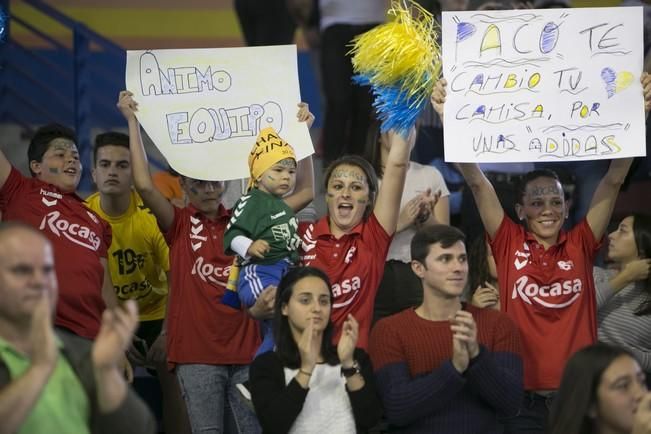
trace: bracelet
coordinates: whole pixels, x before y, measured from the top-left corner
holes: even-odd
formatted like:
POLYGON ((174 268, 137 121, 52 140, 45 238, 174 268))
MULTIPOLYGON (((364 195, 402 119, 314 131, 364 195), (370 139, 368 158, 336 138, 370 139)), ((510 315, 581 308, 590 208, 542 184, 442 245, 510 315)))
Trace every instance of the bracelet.
POLYGON ((312 373, 313 372, 308 372, 301 369, 299 369, 299 373, 301 373, 309 377, 311 377, 312 373))

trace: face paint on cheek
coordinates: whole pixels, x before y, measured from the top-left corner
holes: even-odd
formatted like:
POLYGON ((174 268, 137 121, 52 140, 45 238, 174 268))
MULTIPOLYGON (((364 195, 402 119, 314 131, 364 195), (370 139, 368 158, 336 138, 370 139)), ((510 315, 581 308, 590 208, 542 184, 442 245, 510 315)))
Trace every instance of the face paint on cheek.
POLYGON ((329 192, 328 193, 327 191, 326 196, 330 198, 334 198, 334 194, 329 192))
POLYGON ((190 187, 189 189, 192 194, 197 195, 199 194, 198 190, 194 187, 190 187))
POLYGON ((51 167, 49 168, 48 169, 49 173, 52 174, 56 175, 59 174, 59 170, 60 169, 51 167))
POLYGON ((267 175, 267 179, 273 182, 277 181, 276 180, 275 178, 270 175, 267 175))
POLYGON ((368 202, 368 200, 364 199, 359 199, 358 198, 357 203, 361 205, 366 205, 368 202))

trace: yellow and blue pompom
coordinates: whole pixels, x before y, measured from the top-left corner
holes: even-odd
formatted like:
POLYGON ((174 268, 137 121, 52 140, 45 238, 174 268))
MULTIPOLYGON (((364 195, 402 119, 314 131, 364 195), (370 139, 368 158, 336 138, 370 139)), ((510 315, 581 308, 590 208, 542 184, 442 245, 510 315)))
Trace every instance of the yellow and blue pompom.
POLYGON ((405 132, 413 126, 418 116, 429 100, 430 95, 439 76, 441 67, 440 48, 437 42, 437 27, 433 15, 411 0, 400 1, 394 0, 388 12, 394 18, 389 22, 379 26, 353 39, 352 62, 356 75, 354 79, 356 83, 370 85, 375 98, 374 105, 382 122, 382 131, 393 129, 405 132))
POLYGON ((392 86, 385 86, 371 85, 367 78, 360 76, 354 76, 353 81, 361 85, 370 85, 374 98, 373 106, 381 123, 381 132, 385 132, 392 129, 404 134, 414 125, 420 114, 429 102, 428 98, 423 99, 416 96, 411 97, 403 91, 400 85, 392 86))

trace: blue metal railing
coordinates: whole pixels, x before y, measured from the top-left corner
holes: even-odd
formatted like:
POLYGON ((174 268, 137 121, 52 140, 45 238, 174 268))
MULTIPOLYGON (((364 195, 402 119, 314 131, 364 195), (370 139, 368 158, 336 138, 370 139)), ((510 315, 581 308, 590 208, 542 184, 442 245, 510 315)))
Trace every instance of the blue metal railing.
MULTIPOLYGON (((6 41, 0 49, 0 121, 9 120, 26 127, 35 123, 57 122, 74 127, 78 138, 78 146, 84 166, 91 167, 92 144, 91 139, 91 130, 96 127, 112 127, 106 119, 115 118, 116 112, 113 99, 124 86, 121 76, 114 76, 104 73, 100 68, 101 62, 96 61, 99 55, 113 64, 125 64, 125 53, 123 48, 41 0, 23 0, 23 2, 71 31, 71 41, 62 41, 31 24, 22 17, 13 15, 9 7, 9 0, 0 0, 0 4, 10 17, 8 21, 14 29, 19 26, 30 36, 49 48, 42 50, 27 48, 11 36, 10 27, 6 28, 6 41)), ((91 189, 90 171, 86 170, 79 187, 83 192, 91 189)))

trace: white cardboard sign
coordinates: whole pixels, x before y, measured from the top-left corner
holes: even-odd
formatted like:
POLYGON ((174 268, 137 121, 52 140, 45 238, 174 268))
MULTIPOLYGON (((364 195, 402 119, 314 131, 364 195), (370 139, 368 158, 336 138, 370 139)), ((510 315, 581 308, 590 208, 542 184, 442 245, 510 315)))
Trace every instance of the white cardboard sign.
POLYGON ((606 159, 645 155, 644 112, 643 93, 640 81, 643 58, 642 8, 638 7, 494 11, 444 12, 442 22, 443 72, 448 83, 444 117, 445 158, 448 162, 513 162, 568 161, 606 159))
POLYGON ((127 51, 126 88, 134 93, 134 99, 139 103, 137 117, 149 136, 174 169, 185 176, 205 180, 225 180, 249 177, 247 159, 260 130, 272 125, 283 139, 293 146, 299 160, 314 153, 307 126, 296 119, 300 97, 298 77, 296 45, 261 47, 132 51, 127 51))

